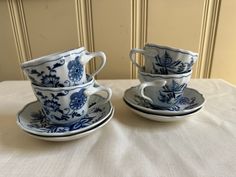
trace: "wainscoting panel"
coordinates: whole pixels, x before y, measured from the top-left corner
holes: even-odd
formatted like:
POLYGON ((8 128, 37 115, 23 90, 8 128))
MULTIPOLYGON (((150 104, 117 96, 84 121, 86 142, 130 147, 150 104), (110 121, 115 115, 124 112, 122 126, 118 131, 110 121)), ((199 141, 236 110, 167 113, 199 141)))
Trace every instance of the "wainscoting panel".
POLYGON ((131 66, 128 54, 131 47, 131 27, 132 23, 131 18, 131 8, 132 2, 127 0, 92 0, 92 8, 94 43, 94 49, 97 51, 101 50, 105 52, 107 56, 107 63, 105 67, 101 72, 98 77, 102 79, 113 79, 118 78, 122 79, 127 78, 131 78, 130 73, 131 75, 131 66))
MULTIPOLYGON (((107 56, 107 63, 105 67, 97 76, 98 79, 132 79, 137 78, 137 68, 129 61, 129 52, 131 48, 141 48, 147 43, 156 43, 199 52, 199 57, 198 61, 195 65, 193 75, 194 78, 222 78, 236 84, 236 70, 234 69, 236 53, 234 48, 236 39, 235 29, 236 24, 233 20, 236 12, 234 10, 236 6, 234 0, 180 0, 176 1, 164 0, 56 0, 42 0, 38 1, 26 0, 2 0, 0 3, 0 20, 1 24, 0 35, 1 38, 0 43, 1 61, 0 70, 0 81, 26 79, 19 65, 25 61, 56 52, 63 51, 84 46, 90 51, 104 51, 107 56)), ((93 61, 87 65, 87 72, 93 72, 99 64, 99 60, 93 61)), ((144 61, 141 55, 137 55, 135 60, 142 65, 144 61)))
POLYGON ((219 20, 216 37, 215 43, 214 54, 212 62, 212 66, 210 72, 210 77, 213 78, 222 78, 236 85, 236 22, 235 18, 236 14, 236 1, 234 0, 222 0, 220 10, 219 16, 219 20))
POLYGON ((0 63, 0 81, 7 80, 14 80, 23 79, 23 75, 19 67, 20 61, 20 55, 17 51, 17 46, 16 44, 17 42, 14 36, 14 27, 11 22, 12 18, 11 19, 11 15, 9 12, 9 5, 7 1, 1 0, 0 3, 0 21, 1 25, 0 32, 0 50, 1 56, 0 63))
POLYGON ((62 51, 78 47, 79 43, 77 30, 76 9, 75 2, 72 0, 55 0, 57 1, 52 0, 46 1, 47 0, 37 1, 23 0, 23 4, 26 24, 27 27, 30 46, 33 58, 37 57, 55 52, 62 51))

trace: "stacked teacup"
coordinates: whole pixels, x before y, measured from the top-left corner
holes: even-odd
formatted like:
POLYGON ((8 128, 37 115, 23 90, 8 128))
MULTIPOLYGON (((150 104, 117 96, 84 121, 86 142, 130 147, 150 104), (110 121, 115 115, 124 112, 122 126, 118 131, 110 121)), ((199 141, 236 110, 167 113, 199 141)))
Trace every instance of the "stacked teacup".
POLYGON ((141 82, 137 90, 137 94, 143 98, 153 108, 161 110, 178 111, 179 106, 178 105, 182 99, 185 90, 189 82, 191 77, 193 64, 195 63, 198 58, 198 54, 193 52, 181 49, 170 47, 154 44, 146 44, 143 49, 137 49, 135 48, 130 51, 130 58, 133 64, 138 67, 138 78, 141 82), (136 53, 144 55, 144 66, 139 65, 136 61, 136 53))
POLYGON ((104 66, 106 62, 106 57, 104 53, 100 51, 98 52, 89 52, 83 47, 71 50, 63 52, 56 53, 31 60, 24 63, 21 66, 31 81, 31 85, 33 89, 34 93, 41 105, 42 110, 48 119, 53 123, 62 125, 63 124, 70 124, 81 119, 91 108, 88 104, 89 104, 89 100, 92 95, 99 92, 105 92, 106 96, 103 102, 99 102, 98 104, 103 104, 110 100, 112 94, 111 89, 98 85, 95 80, 94 77, 104 66), (86 66, 91 59, 101 59, 101 64, 95 72, 90 74, 86 73, 86 66))

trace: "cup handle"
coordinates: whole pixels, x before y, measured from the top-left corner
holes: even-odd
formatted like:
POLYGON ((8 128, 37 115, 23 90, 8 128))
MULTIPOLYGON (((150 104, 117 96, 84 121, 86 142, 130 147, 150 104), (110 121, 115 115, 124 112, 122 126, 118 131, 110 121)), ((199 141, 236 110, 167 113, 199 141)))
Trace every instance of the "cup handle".
POLYGON ((146 82, 141 83, 139 87, 138 88, 138 92, 141 96, 147 100, 152 104, 153 104, 153 100, 149 97, 144 94, 144 90, 146 87, 155 86, 161 87, 165 85, 166 84, 166 80, 154 80, 156 81, 146 82))
POLYGON ((138 53, 145 55, 143 54, 145 54, 145 50, 141 49, 134 48, 132 49, 131 50, 129 54, 130 59, 132 63, 140 69, 142 69, 142 66, 137 63, 136 61, 135 54, 138 53))
POLYGON ((104 87, 97 84, 96 87, 91 87, 85 90, 84 93, 86 96, 90 96, 96 93, 101 92, 105 92, 106 94, 106 95, 105 99, 101 102, 94 105, 89 108, 90 109, 91 109, 95 106, 98 106, 104 104, 110 100, 112 95, 112 90, 109 88, 104 87))
POLYGON ((91 59, 95 59, 95 57, 99 57, 101 59, 101 63, 99 67, 97 67, 97 68, 92 74, 91 72, 91 76, 94 76, 100 72, 105 65, 106 61, 106 56, 104 52, 99 51, 97 52, 93 52, 84 54, 88 57, 82 57, 80 62, 82 65, 86 65, 91 59))

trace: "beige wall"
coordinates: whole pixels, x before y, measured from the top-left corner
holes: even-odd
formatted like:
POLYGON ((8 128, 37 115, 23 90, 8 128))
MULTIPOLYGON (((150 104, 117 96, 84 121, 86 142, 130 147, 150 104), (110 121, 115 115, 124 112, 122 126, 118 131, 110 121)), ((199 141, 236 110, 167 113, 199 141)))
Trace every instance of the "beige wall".
MULTIPOLYGON (((146 42, 157 43, 190 50, 201 53, 199 59, 195 66, 193 77, 202 78, 208 78, 213 77, 225 79, 236 84, 234 65, 236 60, 233 59, 236 55, 234 48, 236 34, 234 34, 236 24, 233 20, 236 5, 234 0, 181 0, 177 1, 163 0, 55 0, 42 0, 38 1, 24 0, 0 0, 0 14, 1 30, 0 51, 2 55, 0 69, 0 81, 6 80, 23 79, 23 75, 19 67, 19 63, 44 55, 81 46, 85 46, 90 51, 96 51, 100 50, 106 53, 108 62, 106 66, 98 76, 99 79, 121 79, 136 78, 137 69, 132 65, 129 59, 128 54, 131 48, 138 47, 143 47, 146 42), (225 68, 232 68, 226 71, 225 68)), ((89 71, 94 70, 98 63, 92 61, 88 67, 89 71)), ((141 56, 137 56, 137 60, 142 63, 141 56)))
POLYGON ((223 2, 222 0, 217 32, 215 46, 214 55, 214 59, 212 63, 211 77, 214 78, 223 78, 228 81, 236 85, 236 18, 235 20, 236 12, 236 1, 234 0, 224 0, 223 2))
POLYGON ((19 66, 18 54, 16 49, 15 40, 13 35, 11 23, 10 19, 10 15, 8 10, 8 6, 6 2, 7 1, 0 1, 0 20, 1 24, 0 31, 0 52, 1 56, 0 61, 0 81, 4 80, 21 79, 22 77, 21 72, 19 66))

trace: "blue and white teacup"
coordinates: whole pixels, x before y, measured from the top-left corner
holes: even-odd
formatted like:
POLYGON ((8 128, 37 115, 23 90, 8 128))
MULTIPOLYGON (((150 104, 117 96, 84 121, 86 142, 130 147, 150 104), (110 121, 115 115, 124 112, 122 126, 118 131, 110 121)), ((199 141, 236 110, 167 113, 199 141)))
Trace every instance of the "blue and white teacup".
POLYGON ((134 64, 140 69, 143 70, 148 73, 157 74, 180 74, 188 72, 192 70, 193 64, 197 61, 198 57, 198 53, 196 53, 186 50, 170 47, 154 44, 146 44, 143 49, 138 49, 134 48, 131 50, 129 55, 132 62, 134 64), (144 66, 139 65, 136 61, 135 56, 136 53, 139 53, 145 56, 145 61, 144 66))
POLYGON ((141 83, 139 86, 139 89, 138 94, 145 99, 152 105, 160 109, 168 109, 170 110, 175 107, 182 96, 183 96, 184 90, 189 82, 191 78, 192 71, 182 74, 164 75, 147 73, 142 71, 138 71, 138 77, 141 83))
POLYGON ((94 76, 101 71, 104 66, 106 62, 106 57, 104 53, 100 51, 98 52, 89 52, 83 47, 71 50, 65 52, 57 53, 45 56, 25 62, 21 64, 21 68, 25 71, 32 83, 39 86, 48 87, 62 87, 75 86, 77 85, 87 83, 85 67, 88 62, 92 59, 96 59, 95 56, 101 59, 100 65, 94 73, 91 73, 91 76, 94 76))
POLYGON ((95 81, 93 77, 89 77, 88 81, 87 83, 69 87, 57 88, 42 87, 31 84, 35 95, 41 104, 43 112, 45 113, 48 119, 52 122, 56 124, 69 124, 79 120, 88 113, 89 109, 91 109, 100 104, 104 104, 111 99, 112 92, 110 88, 106 88, 102 86, 95 85, 95 81), (92 107, 88 108, 90 96, 99 92, 105 92, 106 96, 103 102, 95 103, 92 107))

